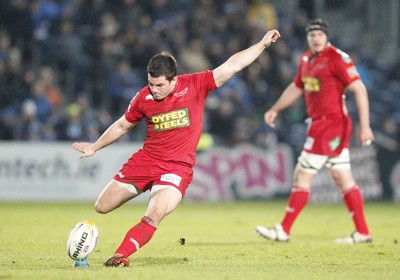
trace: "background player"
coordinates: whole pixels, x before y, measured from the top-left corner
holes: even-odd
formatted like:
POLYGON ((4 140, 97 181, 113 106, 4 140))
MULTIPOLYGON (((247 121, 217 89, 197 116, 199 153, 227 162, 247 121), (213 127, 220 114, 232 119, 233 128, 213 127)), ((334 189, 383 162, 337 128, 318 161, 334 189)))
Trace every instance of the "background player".
POLYGON ((361 80, 354 64, 349 56, 329 43, 328 38, 328 24, 320 19, 310 20, 306 28, 307 38, 309 50, 301 56, 297 74, 293 81, 284 91, 278 100, 264 115, 265 122, 273 127, 279 112, 291 105, 304 94, 308 114, 310 122, 305 143, 294 171, 293 187, 288 202, 283 220, 272 228, 257 226, 256 231, 262 236, 269 239, 279 241, 289 241, 291 228, 295 220, 308 201, 313 176, 326 165, 330 174, 343 196, 345 202, 355 225, 356 230, 348 237, 335 240, 341 243, 349 243, 372 242, 372 237, 367 226, 364 212, 363 199, 359 188, 353 177, 350 164, 349 143, 351 135, 352 123, 345 106, 344 91, 349 91, 354 94, 360 123, 359 134, 359 140, 364 145, 370 144, 374 139, 369 120, 369 102, 366 88, 361 80))
POLYGON ((147 68, 148 80, 148 85, 139 91, 130 103, 128 108, 123 116, 109 127, 95 143, 73 143, 73 147, 82 153, 80 158, 88 157, 122 137, 144 117, 147 124, 147 135, 142 149, 133 154, 118 173, 103 190, 95 204, 96 211, 105 214, 117 208, 126 202, 146 191, 150 190, 150 198, 147 209, 141 221, 129 230, 113 256, 103 264, 109 266, 125 267, 131 265, 128 257, 146 244, 152 237, 162 219, 174 210, 181 201, 193 177, 192 167, 194 166, 196 157, 196 148, 201 134, 205 99, 210 91, 223 85, 235 74, 250 64, 268 47, 280 37, 278 30, 272 30, 265 34, 262 40, 248 48, 233 55, 225 62, 214 70, 177 76, 177 65, 174 57, 167 53, 156 54, 150 61, 147 68))

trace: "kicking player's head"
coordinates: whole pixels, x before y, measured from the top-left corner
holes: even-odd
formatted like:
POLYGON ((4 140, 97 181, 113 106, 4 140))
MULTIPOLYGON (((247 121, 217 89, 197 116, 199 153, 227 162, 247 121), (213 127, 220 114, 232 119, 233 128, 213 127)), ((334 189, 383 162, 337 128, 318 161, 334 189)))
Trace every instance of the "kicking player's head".
POLYGON ((147 72, 151 77, 155 78, 163 76, 165 76, 168 81, 170 81, 176 76, 177 70, 177 63, 175 59, 170 53, 166 52, 162 52, 162 53, 156 55, 151 58, 147 67, 147 72))
POLYGON ((328 32, 329 26, 327 22, 319 18, 311 20, 307 23, 307 25, 305 31, 307 33, 314 30, 319 30, 323 31, 328 37, 328 32))

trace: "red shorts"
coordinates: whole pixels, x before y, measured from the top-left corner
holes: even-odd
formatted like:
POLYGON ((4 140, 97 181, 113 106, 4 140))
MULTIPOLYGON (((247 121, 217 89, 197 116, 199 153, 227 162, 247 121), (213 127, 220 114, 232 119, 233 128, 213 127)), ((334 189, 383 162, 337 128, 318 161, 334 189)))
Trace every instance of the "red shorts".
POLYGON ((335 156, 339 155, 344 148, 348 148, 350 140, 352 128, 352 120, 346 115, 341 116, 329 117, 325 117, 318 119, 312 120, 307 133, 307 138, 304 145, 304 151, 314 154, 329 156, 335 156))
POLYGON ((193 171, 192 167, 174 162, 168 162, 156 159, 149 156, 141 149, 139 151, 133 154, 114 178, 117 181, 134 185, 138 189, 144 191, 151 190, 152 186, 156 185, 173 186, 181 192, 183 198, 187 189, 193 178, 193 171))

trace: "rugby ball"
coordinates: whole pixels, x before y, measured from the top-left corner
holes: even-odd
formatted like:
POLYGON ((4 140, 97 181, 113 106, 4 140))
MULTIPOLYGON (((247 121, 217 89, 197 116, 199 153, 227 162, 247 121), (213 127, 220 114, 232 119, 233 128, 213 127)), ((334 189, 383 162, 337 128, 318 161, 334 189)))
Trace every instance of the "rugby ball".
POLYGON ((83 220, 75 225, 71 231, 68 238, 67 245, 67 252, 70 258, 74 260, 82 260, 86 259, 91 255, 95 248, 97 243, 98 235, 98 230, 95 224, 92 220, 83 220))

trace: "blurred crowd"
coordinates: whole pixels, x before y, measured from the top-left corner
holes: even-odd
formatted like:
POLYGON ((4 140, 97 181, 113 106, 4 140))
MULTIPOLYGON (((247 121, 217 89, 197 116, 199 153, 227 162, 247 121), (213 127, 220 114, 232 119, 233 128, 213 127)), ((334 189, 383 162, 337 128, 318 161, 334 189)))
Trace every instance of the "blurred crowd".
MULTIPOLYGON (((232 146, 246 141, 265 148, 278 142, 285 142, 297 148, 303 144, 305 111, 301 100, 282 114, 276 129, 269 128, 263 121, 263 113, 277 98, 294 77, 299 57, 306 48, 305 26, 313 12, 302 0, 291 18, 267 0, 235 0, 223 1, 201 0, 23 0, 0 0, 0 140, 47 141, 70 141, 81 140, 94 141, 112 122, 123 114, 134 94, 147 83, 146 67, 149 59, 158 52, 169 51, 177 58, 179 73, 190 73, 214 68, 226 60, 232 54, 260 40, 268 29, 277 28, 283 37, 252 64, 222 87, 208 95, 204 120, 204 132, 208 134, 214 144, 232 146)), ((398 149, 400 121, 400 63, 377 68, 372 58, 363 57, 359 49, 352 46, 342 46, 339 38, 330 38, 334 44, 347 50, 353 58, 369 91, 371 103, 371 120, 379 143, 398 149)), ((143 140, 146 132, 145 124, 141 123, 124 140, 143 140)), ((348 101, 349 110, 357 124, 355 104, 350 97, 348 101)))

